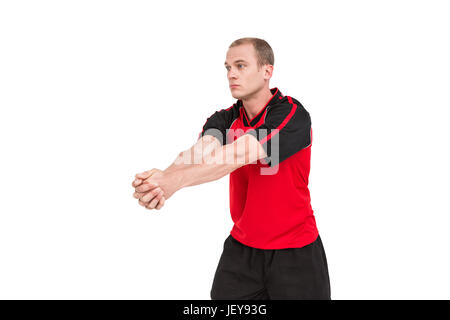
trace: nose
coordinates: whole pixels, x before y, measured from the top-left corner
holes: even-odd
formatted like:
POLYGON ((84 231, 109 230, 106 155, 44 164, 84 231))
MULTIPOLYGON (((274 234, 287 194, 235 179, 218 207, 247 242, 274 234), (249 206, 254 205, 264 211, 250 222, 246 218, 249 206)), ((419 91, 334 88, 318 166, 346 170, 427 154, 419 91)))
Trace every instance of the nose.
POLYGON ((229 70, 227 76, 229 80, 232 79, 236 79, 236 75, 234 70, 233 72, 233 68, 229 68, 231 69, 229 70))
POLYGON ((228 76, 228 80, 231 81, 232 80, 236 80, 237 78, 235 75, 230 73, 228 76))

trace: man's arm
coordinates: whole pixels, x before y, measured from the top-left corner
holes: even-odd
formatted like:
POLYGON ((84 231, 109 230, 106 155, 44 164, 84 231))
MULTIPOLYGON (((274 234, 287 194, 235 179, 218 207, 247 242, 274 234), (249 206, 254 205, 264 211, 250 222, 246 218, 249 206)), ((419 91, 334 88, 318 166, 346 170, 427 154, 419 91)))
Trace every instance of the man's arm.
MULTIPOLYGON (((148 181, 145 186, 141 186, 143 182, 149 178, 155 173, 161 171, 157 169, 153 169, 142 173, 136 174, 135 179, 132 184, 136 191, 133 196, 139 200, 139 204, 149 209, 159 209, 164 205, 166 198, 168 199, 176 190, 173 188, 179 184, 175 183, 179 181, 180 176, 166 175, 165 187, 161 186, 157 183, 148 181), (164 191, 169 191, 165 195, 164 191)), ((221 146, 221 144, 215 136, 209 135, 205 135, 200 137, 196 143, 191 148, 180 153, 175 160, 164 172, 170 172, 177 168, 177 163, 184 161, 192 162, 192 160, 201 161, 215 150, 221 146)))
POLYGON ((244 134, 232 143, 221 146, 215 137, 210 136, 217 141, 216 147, 212 152, 204 154, 200 163, 192 163, 186 162, 185 154, 181 153, 173 164, 164 171, 168 176, 176 176, 178 181, 178 190, 184 187, 196 185, 216 180, 243 166, 254 162, 267 156, 262 146, 256 138, 249 134, 244 134))
MULTIPOLYGON (((175 160, 166 170, 172 169, 181 158, 194 158, 194 159, 206 157, 209 154, 215 149, 221 146, 221 144, 218 139, 213 136, 209 135, 205 135, 198 139, 198 140, 191 148, 184 151, 179 154, 175 160)), ((136 174, 135 179, 132 184, 133 187, 140 185, 144 179, 138 178, 144 174, 136 174)))
POLYGON ((156 185, 163 190, 165 199, 160 199, 164 202, 172 196, 175 192, 184 187, 192 186, 216 180, 245 165, 253 163, 259 159, 268 157, 259 141, 252 135, 248 134, 244 134, 233 142, 222 146, 218 139, 212 136, 205 136, 211 148, 203 148, 203 151, 195 151, 195 145, 190 149, 180 153, 174 162, 168 168, 163 171, 156 169, 149 170, 143 176, 141 173, 141 178, 146 180, 135 188, 135 197, 140 199, 139 203, 148 208, 155 208, 158 201, 150 190, 154 190, 156 185), (201 156, 199 160, 191 157, 196 154, 201 156))
POLYGON ((201 161, 210 155, 217 148, 221 147, 221 143, 219 141, 215 136, 209 135, 205 135, 198 139, 198 140, 191 148, 184 151, 180 153, 172 164, 164 170, 172 170, 178 163, 183 162, 197 162, 201 161))

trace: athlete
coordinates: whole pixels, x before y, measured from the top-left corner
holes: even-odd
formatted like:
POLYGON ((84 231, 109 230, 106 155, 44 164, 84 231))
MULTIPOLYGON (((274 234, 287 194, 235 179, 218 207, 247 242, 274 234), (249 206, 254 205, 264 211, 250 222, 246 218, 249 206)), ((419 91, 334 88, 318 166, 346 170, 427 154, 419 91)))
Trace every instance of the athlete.
POLYGON ((160 210, 168 199, 181 188, 213 181, 229 175, 230 193, 230 211, 234 226, 225 241, 213 282, 210 294, 212 300, 225 299, 330 299, 330 283, 326 256, 313 213, 308 186, 312 138, 311 117, 298 99, 283 94, 277 87, 270 88, 269 83, 273 73, 274 57, 272 49, 266 41, 258 38, 242 38, 233 42, 228 49, 225 63, 231 94, 237 100, 232 106, 217 111, 206 120, 196 144, 189 149, 180 153, 172 164, 164 170, 153 169, 136 175, 132 185, 135 189, 134 196, 144 208, 160 210))

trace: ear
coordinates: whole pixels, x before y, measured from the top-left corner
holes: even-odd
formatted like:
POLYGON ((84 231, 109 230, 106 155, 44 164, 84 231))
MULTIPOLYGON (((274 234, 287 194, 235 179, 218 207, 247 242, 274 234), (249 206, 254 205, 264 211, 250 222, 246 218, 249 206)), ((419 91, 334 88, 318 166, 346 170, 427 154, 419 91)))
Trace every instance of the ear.
POLYGON ((264 66, 265 70, 265 74, 264 72, 265 78, 266 79, 270 79, 272 77, 273 71, 273 65, 266 65, 264 66))

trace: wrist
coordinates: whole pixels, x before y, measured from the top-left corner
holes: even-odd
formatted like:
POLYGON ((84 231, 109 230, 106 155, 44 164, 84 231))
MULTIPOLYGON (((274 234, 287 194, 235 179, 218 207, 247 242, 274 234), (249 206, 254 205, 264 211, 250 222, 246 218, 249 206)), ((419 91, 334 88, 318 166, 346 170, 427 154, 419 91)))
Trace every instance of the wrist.
POLYGON ((166 175, 168 179, 171 183, 175 190, 176 191, 180 190, 181 188, 185 187, 184 182, 182 171, 180 170, 180 166, 174 165, 172 165, 165 170, 164 169, 164 174, 166 175))

